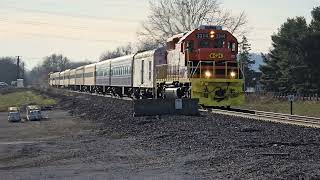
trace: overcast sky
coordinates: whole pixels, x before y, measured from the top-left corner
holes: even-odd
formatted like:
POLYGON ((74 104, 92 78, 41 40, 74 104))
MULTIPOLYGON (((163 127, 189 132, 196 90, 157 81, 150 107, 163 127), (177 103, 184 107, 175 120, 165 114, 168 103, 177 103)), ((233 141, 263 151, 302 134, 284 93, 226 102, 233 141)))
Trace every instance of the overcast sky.
MULTIPOLYGON (((28 70, 40 62, 43 57, 55 53, 61 53, 75 61, 80 61, 86 59, 93 61, 97 60, 103 51, 108 49, 112 49, 119 45, 136 41, 136 33, 139 29, 143 20, 145 20, 148 14, 148 0, 43 0, 0 0, 0 56, 16 56, 20 55, 26 61, 28 70)), ((222 4, 222 8, 229 10, 236 14, 244 10, 248 16, 250 31, 248 36, 252 46, 253 52, 267 52, 271 45, 270 37, 288 17, 303 16, 310 22, 310 12, 314 6, 320 6, 320 0, 270 0, 266 1, 250 0, 221 0, 222 4)))

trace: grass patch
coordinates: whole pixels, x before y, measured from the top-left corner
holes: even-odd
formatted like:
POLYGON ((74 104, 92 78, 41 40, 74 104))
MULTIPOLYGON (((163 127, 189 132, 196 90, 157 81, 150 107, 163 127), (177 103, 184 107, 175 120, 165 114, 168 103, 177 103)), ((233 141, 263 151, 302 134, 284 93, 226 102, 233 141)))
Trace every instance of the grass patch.
POLYGON ((32 104, 41 106, 52 105, 56 104, 56 101, 52 99, 46 98, 42 96, 37 94, 30 90, 27 90, 23 91, 13 92, 2 94, 0 94, 0 112, 2 112, 7 111, 9 107, 15 106, 19 107, 32 104))
MULTIPOLYGON (((272 112, 290 114, 290 103, 287 101, 283 101, 272 98, 272 97, 263 96, 261 97, 247 97, 246 103, 239 108, 256 110, 272 112)), ((297 101, 293 103, 293 112, 295 115, 308 116, 316 117, 320 117, 320 102, 308 101, 297 101)))

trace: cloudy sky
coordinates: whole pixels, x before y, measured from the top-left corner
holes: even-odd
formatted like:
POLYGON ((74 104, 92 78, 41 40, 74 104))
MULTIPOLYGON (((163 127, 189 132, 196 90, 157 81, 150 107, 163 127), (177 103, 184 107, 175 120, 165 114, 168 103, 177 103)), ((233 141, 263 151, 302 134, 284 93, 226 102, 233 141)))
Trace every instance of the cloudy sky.
MULTIPOLYGON (((140 29, 142 20, 145 20, 148 14, 148 0, 42 0, 0 0, 0 56, 16 56, 20 55, 26 61, 28 70, 40 62, 43 57, 55 53, 61 53, 75 61, 79 61, 87 59, 94 61, 98 59, 102 52, 108 49, 112 49, 119 45, 135 41, 137 36, 136 32, 140 29)), ((252 45, 253 52, 267 52, 271 44, 270 37, 288 17, 303 16, 310 22, 310 12, 314 6, 320 6, 320 0, 270 0, 266 1, 250 0, 221 0, 223 8, 236 14, 244 10, 248 16, 250 31, 248 35, 252 45)))

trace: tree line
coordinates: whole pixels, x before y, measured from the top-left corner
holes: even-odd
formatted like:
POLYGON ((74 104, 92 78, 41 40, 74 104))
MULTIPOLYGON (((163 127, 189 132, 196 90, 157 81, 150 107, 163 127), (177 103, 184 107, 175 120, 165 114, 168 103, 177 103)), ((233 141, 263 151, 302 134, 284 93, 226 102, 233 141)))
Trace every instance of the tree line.
POLYGON ((320 7, 316 7, 311 11, 312 19, 309 25, 304 17, 289 18, 279 29, 277 33, 272 36, 272 50, 267 54, 263 55, 264 62, 265 64, 260 67, 262 73, 261 82, 267 91, 293 93, 320 93, 320 14, 320 7))
MULTIPOLYGON (((17 58, 13 57, 0 57, 0 82, 6 82, 7 84, 11 84, 12 81, 16 81, 18 77, 18 73, 17 58)), ((23 76, 24 70, 24 62, 22 61, 20 61, 19 70, 20 68, 20 76, 23 76)))
POLYGON ((69 69, 74 69, 79 67, 85 65, 91 64, 91 62, 86 60, 87 61, 77 62, 72 61, 67 57, 66 57, 61 54, 53 54, 51 55, 43 58, 43 59, 42 63, 41 63, 35 67, 29 72, 27 77, 28 81, 29 84, 33 84, 46 85, 47 83, 48 78, 48 74, 54 72, 63 71, 69 69))

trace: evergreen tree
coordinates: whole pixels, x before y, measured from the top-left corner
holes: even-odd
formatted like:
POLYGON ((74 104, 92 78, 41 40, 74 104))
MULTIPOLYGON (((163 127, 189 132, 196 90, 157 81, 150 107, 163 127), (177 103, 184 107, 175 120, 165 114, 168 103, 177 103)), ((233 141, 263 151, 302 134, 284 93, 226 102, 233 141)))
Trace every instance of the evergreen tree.
POLYGON ((320 66, 319 58, 320 56, 320 7, 318 7, 313 9, 312 14, 312 20, 309 28, 310 30, 308 34, 303 40, 303 44, 302 44, 304 52, 304 61, 307 67, 307 71, 306 73, 308 85, 308 90, 313 93, 317 92, 320 93, 320 70, 319 72, 320 66))
POLYGON ((314 8, 312 12, 311 12, 313 20, 312 18, 312 20, 310 26, 312 32, 316 32, 318 31, 319 33, 320 29, 320 6, 315 8, 314 8))
POLYGON ((259 68, 262 73, 260 82, 265 86, 265 90, 275 92, 273 91, 278 91, 279 83, 280 72, 280 68, 277 63, 277 61, 275 58, 271 58, 269 55, 261 54, 261 55, 263 59, 264 65, 261 65, 260 68, 259 68))
POLYGON ((267 86, 267 89, 271 89, 275 91, 288 92, 299 92, 303 91, 308 83, 305 82, 305 75, 307 68, 305 65, 303 60, 304 54, 302 43, 308 32, 308 26, 304 17, 298 17, 293 19, 288 19, 280 28, 278 33, 272 36, 272 42, 273 48, 270 52, 267 59, 265 59, 265 65, 261 67, 262 74, 262 83, 267 86), (267 83, 273 81, 271 84, 267 83))
POLYGON ((251 59, 250 54, 251 48, 251 44, 249 44, 248 40, 244 35, 240 44, 240 47, 239 60, 241 64, 242 70, 244 76, 245 82, 245 88, 250 87, 254 87, 255 85, 253 78, 255 73, 253 69, 252 71, 252 66, 255 62, 255 61, 251 59))

